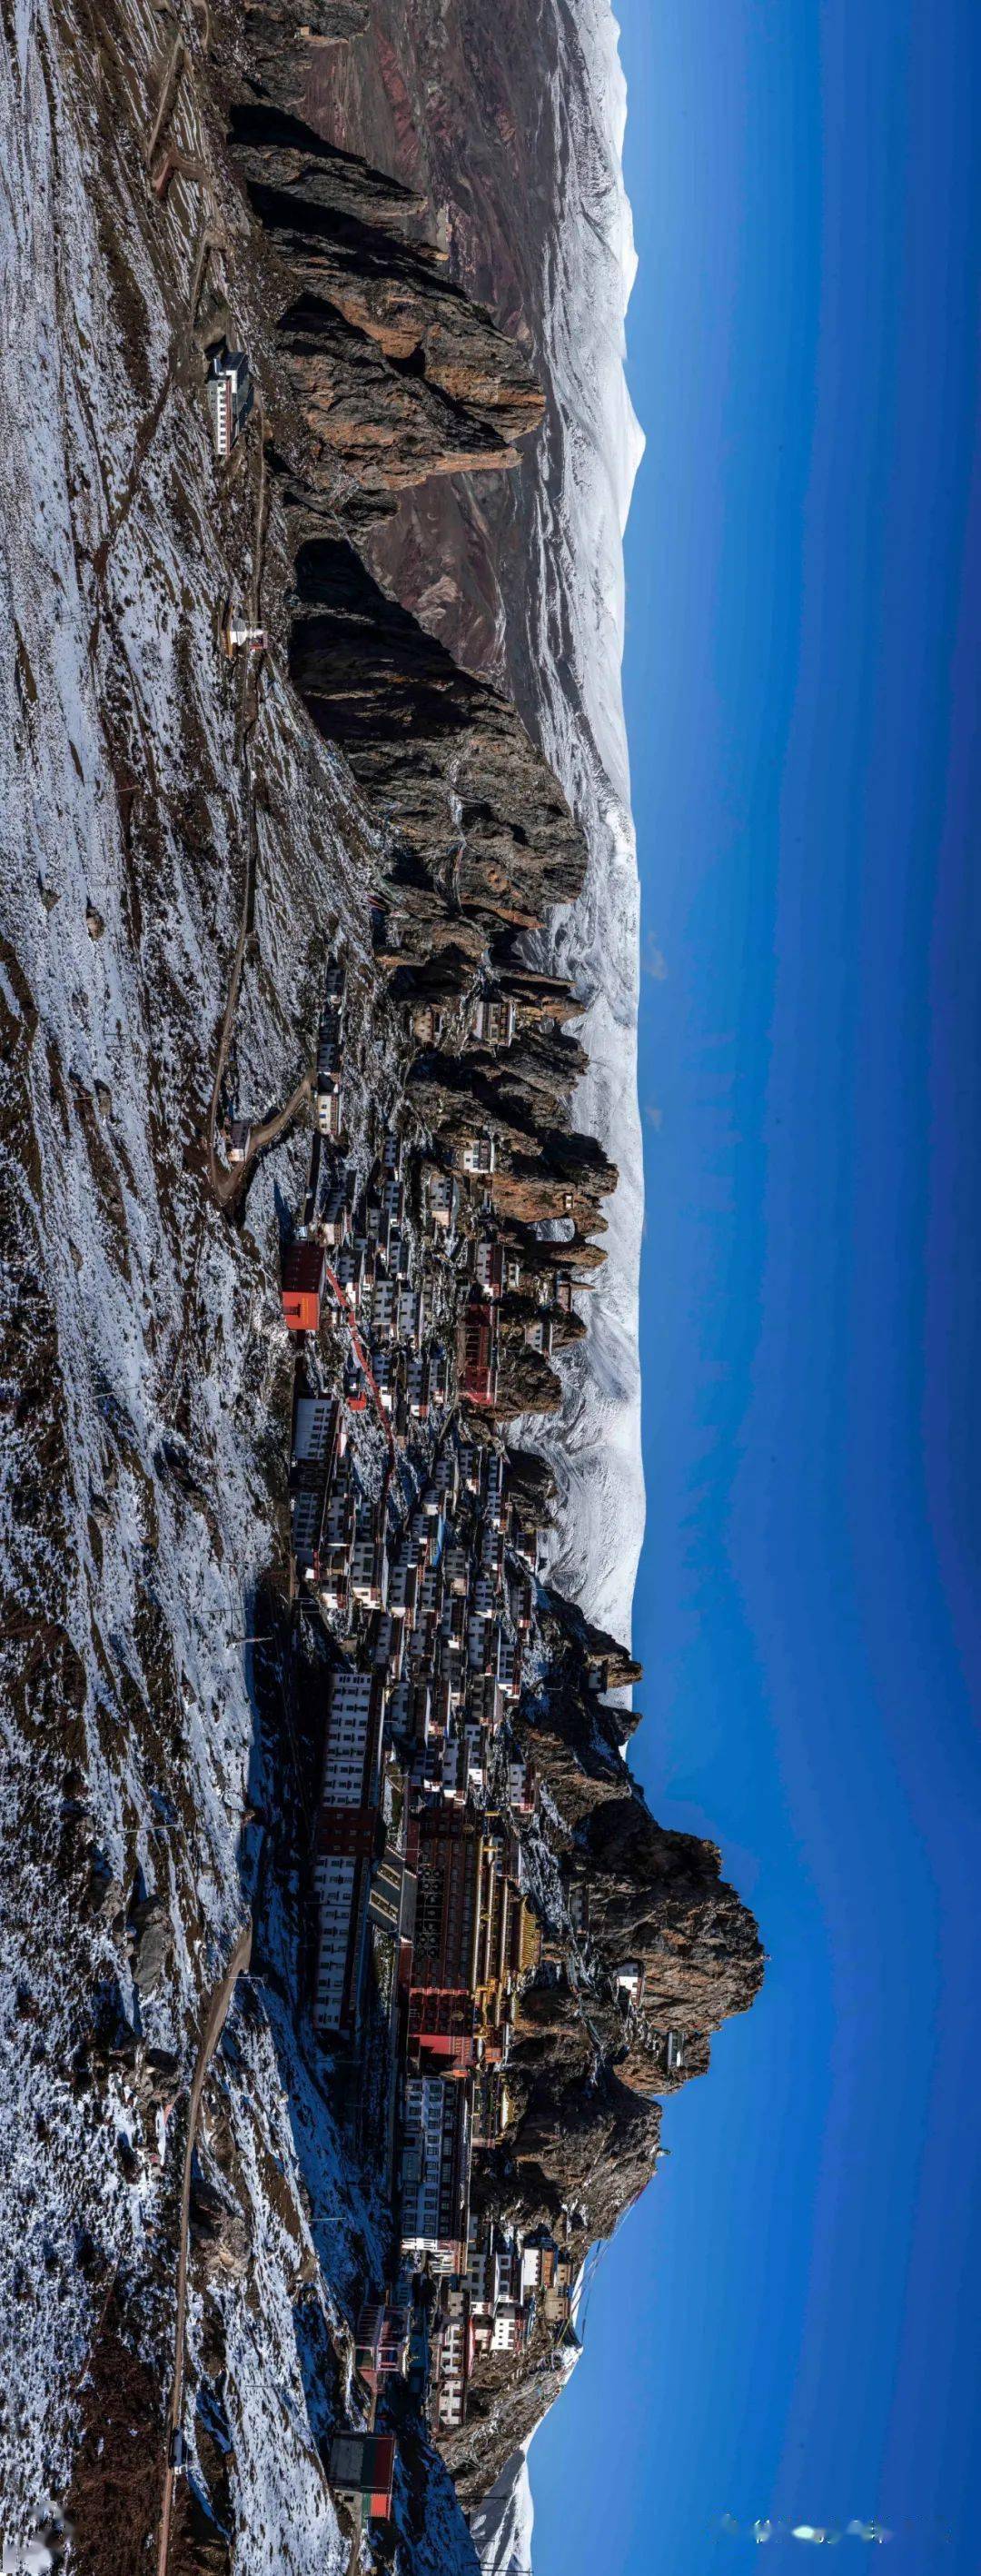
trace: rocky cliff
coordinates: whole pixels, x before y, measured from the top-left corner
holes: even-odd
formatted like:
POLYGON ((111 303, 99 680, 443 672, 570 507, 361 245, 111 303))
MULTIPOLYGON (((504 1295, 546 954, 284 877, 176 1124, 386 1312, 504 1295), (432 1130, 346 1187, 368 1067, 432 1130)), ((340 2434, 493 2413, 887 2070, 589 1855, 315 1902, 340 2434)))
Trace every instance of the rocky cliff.
MULTIPOLYGON (((361 0, 168 13, 128 0, 94 11, 36 4, 5 20, 2 58, 7 276, 0 484, 8 543, 2 724, 15 759, 3 792, 4 1612, 4 2131, 15 2147, 0 2207, 0 2276, 10 2330, 0 2424, 0 2486, 11 2544, 104 2576, 157 2563, 177 2352, 184 2372, 169 2568, 339 2567, 347 2550, 325 2468, 331 2431, 352 2413, 352 2327, 360 2297, 393 2269, 392 2213, 373 2130, 309 2022, 310 1868, 323 1668, 291 1611, 286 1496, 292 1378, 278 1300, 281 1241, 307 1192, 312 1055, 326 958, 342 946, 348 968, 348 1154, 365 1171, 395 1119, 446 1161, 475 1118, 497 1143, 492 1202, 526 1260, 576 1277, 602 1277, 602 1204, 617 1180, 607 1153, 574 1126, 577 997, 521 943, 582 882, 582 833, 496 673, 477 677, 415 619, 375 546, 399 493, 454 473, 506 469, 542 414, 526 347, 446 273, 437 223, 414 192, 309 125, 309 96, 370 18, 361 0), (513 998, 519 1027, 507 1051, 418 1042, 411 1011, 433 980, 455 1005, 477 984, 513 998), (222 342, 249 351, 257 401, 232 455, 216 459, 205 395, 207 355, 222 342), (248 1169, 228 1161, 231 1115, 251 1126, 248 1169), (262 631, 262 650, 234 656, 229 619, 262 631), (180 2247, 188 2249, 188 2316, 176 2308, 180 2247)), ((708 1847, 659 1831, 629 1778, 606 1694, 629 1668, 555 1593, 537 1600, 534 1674, 514 1718, 550 1796, 525 1853, 545 1942, 515 2033, 513 2138, 486 2158, 480 2189, 501 2216, 567 2213, 577 2249, 606 2232, 652 2172, 661 2091, 706 2064, 709 2035, 759 1984, 759 1943, 708 1847), (616 1972, 629 1959, 644 1972, 636 2010, 616 1972), (666 2066, 666 2030, 684 2032, 683 2065, 666 2066)), ((462 2509, 540 2411, 555 2380, 537 2347, 506 2398, 488 2370, 484 2450, 468 2429, 440 2455, 418 2424, 405 2428, 390 2548, 407 2570, 473 2568, 462 2509)), ((521 1344, 517 1306, 509 1411, 551 1391, 521 1344)), ((529 1516, 548 1514, 550 1481, 532 1456, 513 1465, 529 1516)))
MULTIPOLYGON (((696 1838, 662 1830, 652 1817, 622 1755, 624 1715, 603 1696, 640 1678, 626 1656, 554 1595, 540 1606, 540 1638, 545 1651, 543 1687, 524 1696, 516 1733, 539 1769, 548 1794, 528 1843, 527 1864, 548 1936, 541 1968, 524 1995, 508 2077, 514 2119, 503 2145, 484 2160, 478 2186, 480 2208, 520 2230, 564 2224, 578 2266, 615 2228, 657 2169, 663 2097, 708 2068, 710 2037, 725 2018, 750 2006, 762 1980, 762 1956, 755 1924, 720 1874, 719 1852, 696 1838)), ((472 2510, 552 2401, 563 2354, 554 2334, 540 2323, 518 2371, 495 2356, 477 2369, 466 2424, 445 2451, 462 2497, 472 2510)))

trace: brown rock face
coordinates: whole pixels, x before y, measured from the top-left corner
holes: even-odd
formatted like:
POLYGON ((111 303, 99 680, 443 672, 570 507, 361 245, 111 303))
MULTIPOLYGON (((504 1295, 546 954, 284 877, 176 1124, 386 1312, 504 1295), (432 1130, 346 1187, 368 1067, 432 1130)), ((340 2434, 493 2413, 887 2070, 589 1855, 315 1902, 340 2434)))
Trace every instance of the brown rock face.
MULTIPOLYGON (((469 918, 492 933, 500 927, 533 928, 551 904, 573 900, 584 879, 585 845, 560 790, 509 702, 461 669, 440 644, 378 586, 349 542, 325 538, 300 542, 296 568, 297 603, 290 645, 290 674, 321 732, 342 747, 360 785, 380 808, 391 830, 396 874, 410 891, 405 905, 427 923, 440 916, 458 930, 469 918)), ((431 943, 428 927, 420 943, 423 954, 431 943)))
MULTIPOLYGON (((554 234, 554 214, 567 186, 561 100, 567 84, 559 30, 569 13, 523 0, 498 0, 492 11, 477 0, 401 0, 374 0, 371 32, 332 57, 311 52, 307 101, 309 120, 339 144, 360 149, 428 196, 440 211, 454 280, 488 304, 534 359, 554 234)), ((528 616, 530 542, 540 468, 532 449, 509 477, 443 480, 401 493, 397 513, 373 534, 372 557, 383 578, 471 668, 508 680, 527 719, 535 718, 535 623, 528 616)), ((547 427, 553 459, 562 433, 553 411, 547 427)))
POLYGON ((495 432, 419 374, 403 373, 387 356, 380 335, 366 333, 328 298, 308 291, 280 317, 279 337, 294 378, 305 424, 367 490, 394 490, 437 474, 510 464, 514 455, 495 432))
MULTIPOLYGON (((626 1956, 643 1967, 643 2013, 648 2026, 678 2025, 703 2037, 754 1998, 762 1977, 762 1957, 755 1924, 720 1876, 720 1857, 715 1847, 691 1836, 667 1832, 657 1825, 638 1795, 614 1798, 592 1813, 581 1843, 589 1869, 591 1930, 595 1942, 612 1966, 626 1956)), ((662 2084, 662 2070, 656 2063, 645 2075, 638 2062, 633 2081, 662 2084)))
MULTIPOLYGON (((428 198, 372 166, 361 155, 334 147, 297 115, 275 105, 271 96, 234 101, 230 112, 229 139, 236 166, 257 200, 282 204, 287 230, 298 210, 302 227, 304 211, 324 210, 332 217, 337 242, 348 246, 352 270, 358 248, 367 263, 378 251, 376 236, 383 231, 401 245, 408 225, 427 216, 428 198)), ((436 260, 440 254, 419 244, 419 260, 436 260)), ((270 66, 269 80, 278 80, 284 66, 279 62, 275 76, 270 66)))
POLYGON ((637 1669, 553 1596, 543 1627, 549 1646, 548 1678, 541 1694, 522 1703, 521 1731, 550 1792, 545 1838, 565 1889, 583 1891, 583 1940, 569 1950, 556 1978, 550 1971, 525 2002, 540 2061, 542 2031, 564 2027, 570 2015, 564 1992, 582 1991, 583 1959, 589 1958, 589 2040, 631 2088, 649 2097, 707 2064, 707 2041, 724 2019, 750 2005, 762 1983, 762 1951, 755 1922, 721 1876, 718 1850, 697 1838, 665 1830, 656 1823, 623 1758, 619 1744, 629 1724, 600 1694, 637 1677, 637 1669), (667 2063, 662 2039, 668 2027, 683 2032, 685 2044, 677 2070, 667 2063), (630 1966, 629 1989, 621 1986, 621 1972, 630 1966))
POLYGON ((392 360, 483 422, 496 437, 489 461, 501 461, 502 441, 523 435, 540 423, 545 403, 526 361, 485 312, 447 279, 434 249, 401 246, 377 213, 356 215, 343 207, 322 163, 311 163, 302 153, 265 155, 255 146, 239 157, 249 171, 266 170, 267 176, 249 178, 250 199, 265 227, 309 285, 392 360))
POLYGON ((525 358, 479 306, 447 278, 440 253, 432 244, 411 245, 403 236, 419 201, 357 157, 331 149, 280 100, 283 74, 275 62, 266 62, 270 101, 237 101, 231 107, 229 140, 234 160, 285 283, 294 289, 279 318, 279 338, 307 427, 366 490, 383 494, 440 474, 512 465, 518 440, 542 420, 543 398, 525 358))

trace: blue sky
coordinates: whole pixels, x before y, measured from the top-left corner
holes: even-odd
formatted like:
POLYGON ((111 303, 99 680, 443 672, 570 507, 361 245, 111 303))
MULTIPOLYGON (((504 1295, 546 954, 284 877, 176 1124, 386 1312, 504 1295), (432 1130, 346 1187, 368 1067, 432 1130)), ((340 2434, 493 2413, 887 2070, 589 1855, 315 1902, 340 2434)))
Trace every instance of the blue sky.
POLYGON ((648 1524, 635 1618, 646 1718, 633 1758, 662 1820, 711 1833, 760 1921, 770 1961, 762 2002, 716 2041, 713 2070, 666 2114, 671 2158, 595 2273, 583 2363, 535 2445, 536 2576, 687 2576, 748 2563, 752 2542, 720 2534, 719 2517, 885 2522, 902 2565, 975 2572, 981 2335, 981 1980, 978 1973, 981 1455, 981 765, 977 708, 981 559, 978 354, 981 13, 966 0, 619 0, 631 114, 625 156, 641 265, 628 332, 630 385, 649 442, 628 532, 626 694, 645 916, 640 1068, 648 1189, 642 1312, 648 1524))

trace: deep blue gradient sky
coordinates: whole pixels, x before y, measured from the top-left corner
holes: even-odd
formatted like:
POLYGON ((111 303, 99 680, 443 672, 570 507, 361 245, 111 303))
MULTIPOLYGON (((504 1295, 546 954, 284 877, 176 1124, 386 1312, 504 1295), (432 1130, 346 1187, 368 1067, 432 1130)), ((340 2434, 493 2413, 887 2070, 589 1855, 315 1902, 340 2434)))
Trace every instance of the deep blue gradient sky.
MULTIPOLYGON (((626 692, 645 906, 640 1074, 649 1190, 642 1313, 648 1525, 635 1618, 646 1718, 632 1757, 662 1820, 711 1833, 760 1920, 770 1962, 763 2000, 716 2041, 712 2073, 666 2113, 671 2159, 600 2265, 590 2292, 584 2361, 533 2448, 538 2576, 698 2576, 748 2566, 752 2542, 719 2536, 721 2514, 834 2523, 875 2515, 896 2533, 887 2563, 975 2576, 981 2518, 981 1983, 977 1939, 981 1892, 981 848, 981 460, 978 377, 981 12, 973 0, 620 0, 630 111, 626 159, 641 265, 629 322, 629 374, 648 444, 628 532, 626 692)), ((808 2552, 787 2541, 771 2554, 802 2572, 808 2552)))

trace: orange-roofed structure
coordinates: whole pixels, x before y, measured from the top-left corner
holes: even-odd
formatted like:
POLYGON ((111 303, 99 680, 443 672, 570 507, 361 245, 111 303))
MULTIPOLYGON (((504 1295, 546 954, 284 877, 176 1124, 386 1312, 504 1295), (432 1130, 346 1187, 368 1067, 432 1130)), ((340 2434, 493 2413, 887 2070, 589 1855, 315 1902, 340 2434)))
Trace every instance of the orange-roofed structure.
POLYGON ((284 1259, 282 1278, 282 1301, 284 1318, 290 1331, 316 1333, 319 1328, 325 1269, 325 1254, 319 1242, 301 1239, 289 1247, 284 1259))

